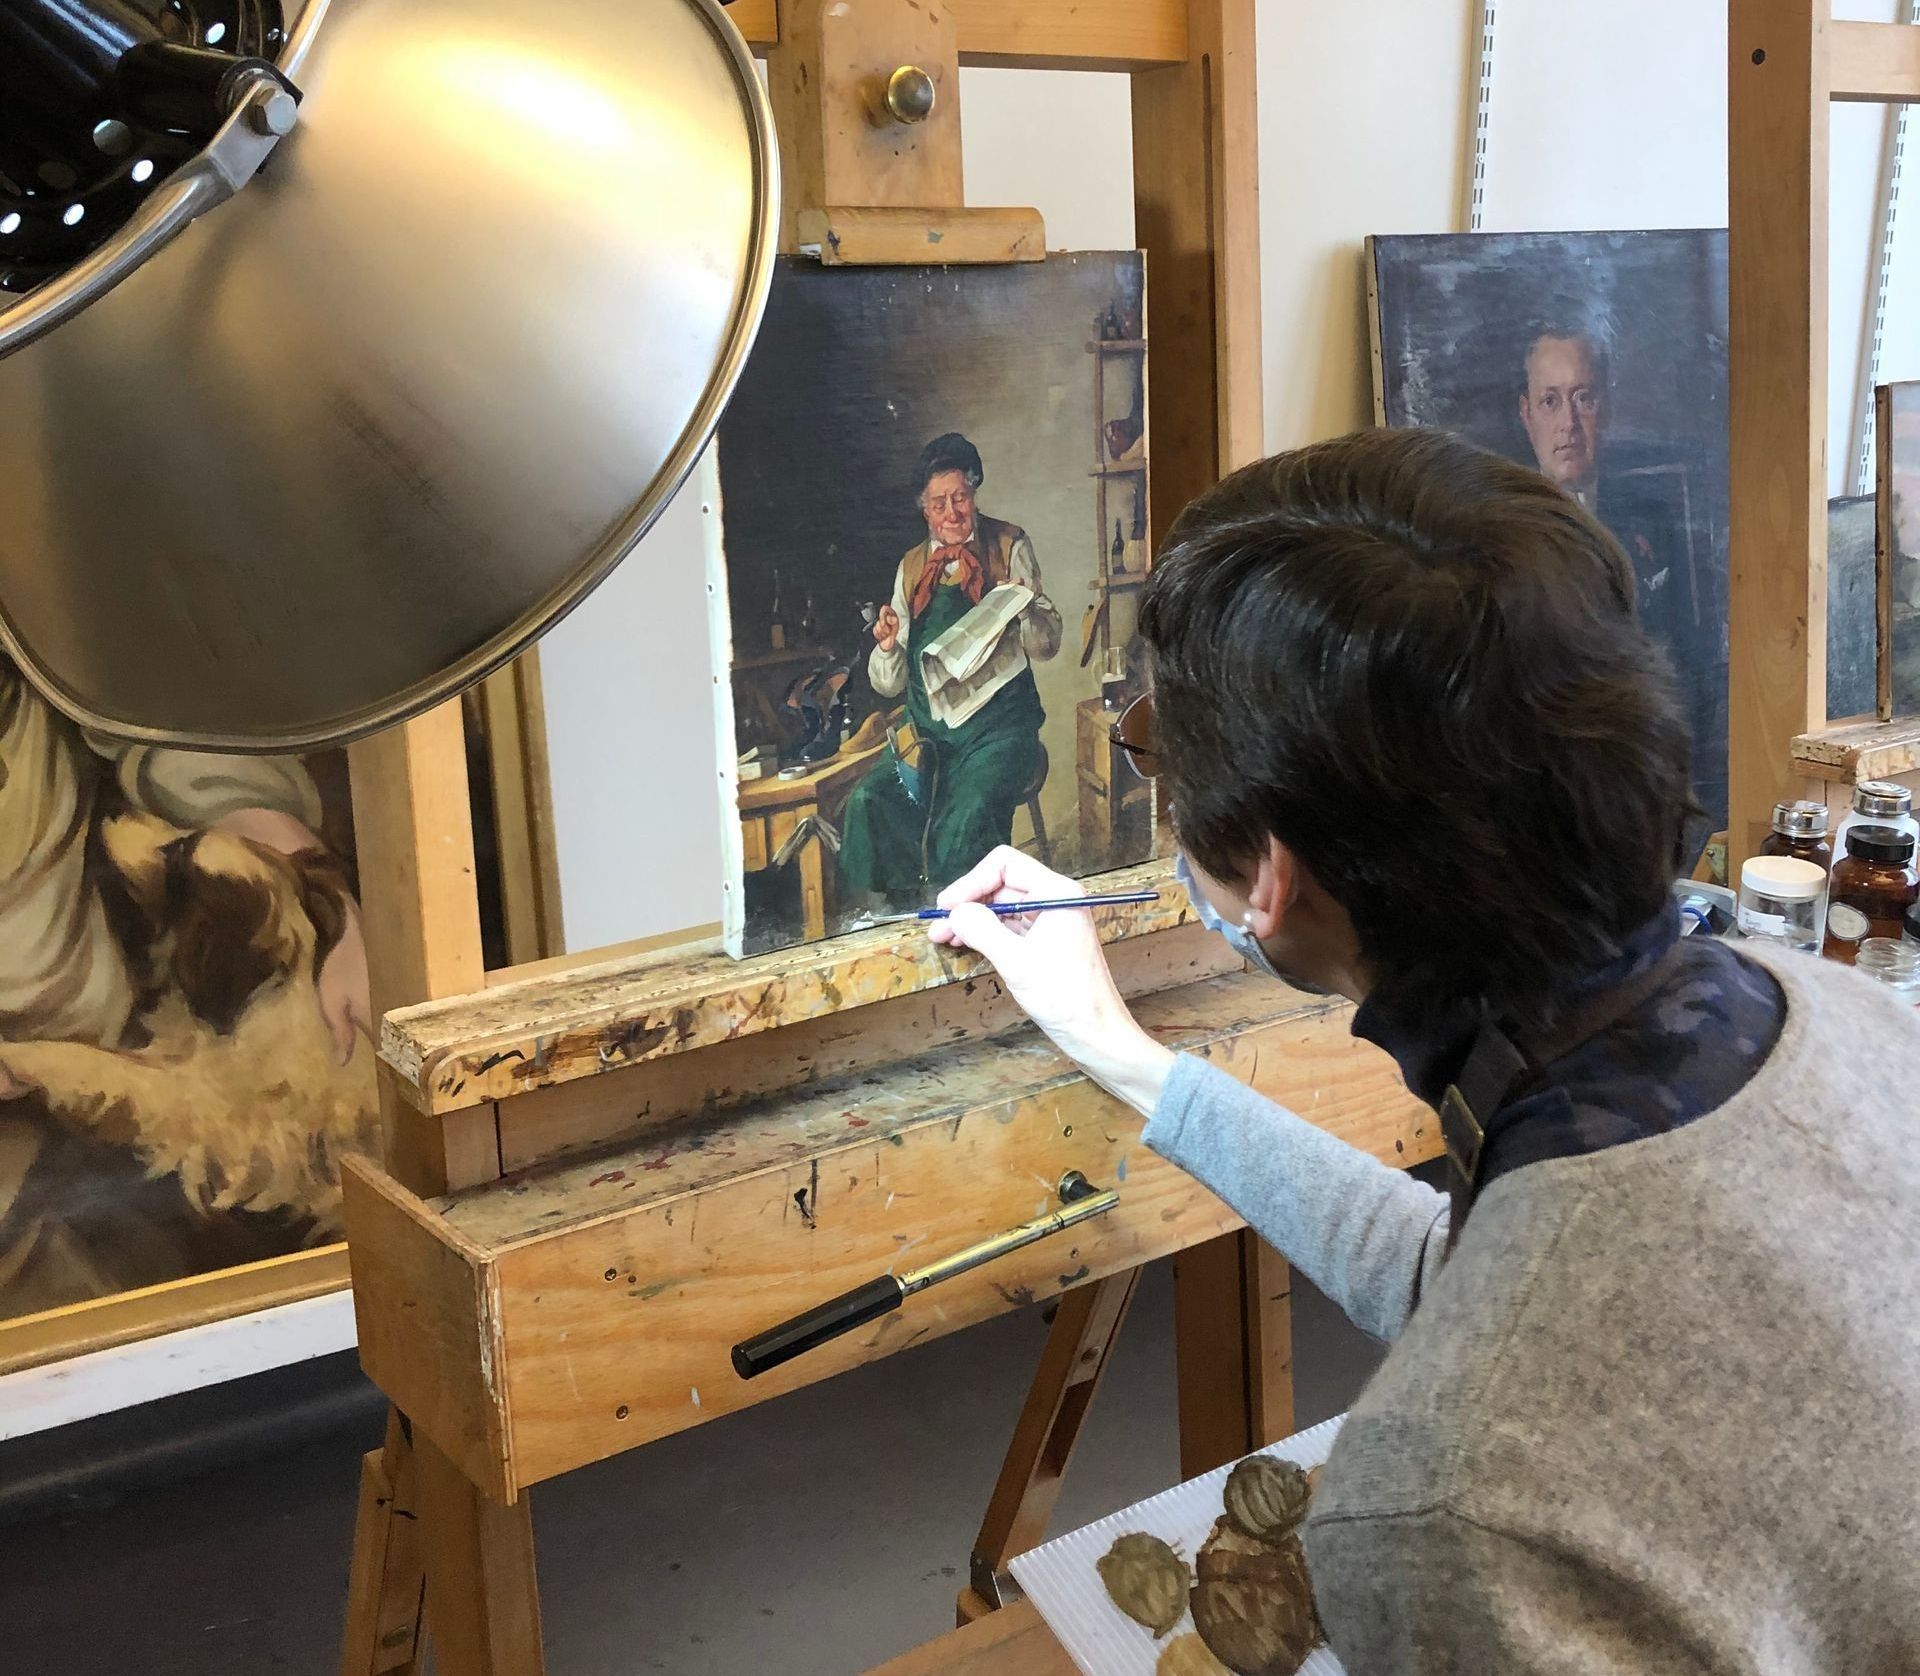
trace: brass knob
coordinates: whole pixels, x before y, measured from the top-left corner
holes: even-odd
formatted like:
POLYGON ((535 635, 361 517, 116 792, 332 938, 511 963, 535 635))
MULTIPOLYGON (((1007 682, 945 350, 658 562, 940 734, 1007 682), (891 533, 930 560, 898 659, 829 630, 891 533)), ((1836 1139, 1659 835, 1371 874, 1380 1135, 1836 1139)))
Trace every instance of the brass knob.
POLYGON ((914 124, 925 121, 932 113, 936 100, 936 87, 930 75, 920 67, 908 65, 896 69, 888 79, 885 95, 886 108, 896 121, 905 124, 914 124))

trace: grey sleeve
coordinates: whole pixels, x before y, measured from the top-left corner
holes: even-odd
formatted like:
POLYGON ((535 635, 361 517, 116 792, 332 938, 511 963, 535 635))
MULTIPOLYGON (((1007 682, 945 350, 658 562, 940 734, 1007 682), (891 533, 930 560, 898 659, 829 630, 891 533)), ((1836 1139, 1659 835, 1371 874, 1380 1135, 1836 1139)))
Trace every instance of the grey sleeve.
POLYGON ((1382 1340, 1397 1337, 1444 1256, 1450 1210, 1445 1196, 1361 1152, 1195 1057, 1180 1055, 1143 1135, 1150 1149, 1199 1179, 1345 1311, 1358 1326, 1382 1340))
POLYGON ((1675 1607, 1673 1595, 1579 1558, 1559 1542, 1529 1542, 1441 1507, 1421 1511, 1310 1521, 1304 1541, 1317 1609, 1332 1648, 1347 1670, 1372 1676, 1481 1676, 1490 1671, 1554 1672, 1554 1676, 1706 1676, 1706 1665, 1678 1652, 1696 1639, 1675 1607))

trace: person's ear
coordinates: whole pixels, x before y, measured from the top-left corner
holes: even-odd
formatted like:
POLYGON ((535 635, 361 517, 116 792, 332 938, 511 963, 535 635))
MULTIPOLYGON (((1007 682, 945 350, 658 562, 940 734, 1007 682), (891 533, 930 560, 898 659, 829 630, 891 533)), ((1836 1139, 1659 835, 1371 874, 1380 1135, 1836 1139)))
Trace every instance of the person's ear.
POLYGON ((1255 869, 1248 898, 1247 927, 1259 941, 1265 942, 1275 937, 1298 892, 1300 880, 1299 864, 1288 848, 1276 838, 1270 837, 1255 869))
POLYGON ((1530 402, 1527 393, 1523 391, 1519 394, 1517 401, 1518 415, 1523 428, 1530 428, 1530 402))

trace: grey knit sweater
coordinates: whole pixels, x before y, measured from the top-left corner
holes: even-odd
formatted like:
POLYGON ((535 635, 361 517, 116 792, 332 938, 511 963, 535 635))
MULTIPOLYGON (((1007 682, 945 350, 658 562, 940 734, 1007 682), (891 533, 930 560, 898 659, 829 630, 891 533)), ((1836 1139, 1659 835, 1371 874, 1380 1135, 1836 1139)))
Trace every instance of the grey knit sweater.
POLYGON ((1597 1153, 1534 1163, 1490 1185, 1443 1267, 1447 1201, 1194 1060, 1181 1059, 1145 1135, 1150 1147, 1200 1178, 1391 1350, 1347 1420, 1316 1497, 1305 1543, 1323 1623, 1351 1675, 1659 1672, 1874 1676, 1920 1671, 1920 1019, 1861 975, 1802 955, 1767 959, 1787 995, 1787 1021, 1772 1054, 1735 1097, 1687 1127, 1597 1153))

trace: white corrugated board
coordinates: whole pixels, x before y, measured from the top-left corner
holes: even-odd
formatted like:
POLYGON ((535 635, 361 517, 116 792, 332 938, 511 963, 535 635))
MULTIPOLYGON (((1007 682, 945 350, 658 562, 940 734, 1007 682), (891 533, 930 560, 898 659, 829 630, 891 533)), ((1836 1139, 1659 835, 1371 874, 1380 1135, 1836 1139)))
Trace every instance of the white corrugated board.
MULTIPOLYGON (((1155 1676, 1156 1662, 1168 1644, 1194 1629, 1190 1613, 1166 1636, 1158 1639, 1111 1604, 1095 1566, 1119 1535, 1142 1531, 1160 1537, 1191 1563, 1222 1510, 1222 1488, 1231 1466, 1225 1466, 1016 1557, 1011 1563, 1012 1574, 1085 1676, 1155 1676)), ((1344 1417, 1338 1417, 1269 1447, 1264 1452, 1310 1468, 1325 1461, 1344 1417)), ((1321 1646, 1301 1666, 1302 1676, 1343 1676, 1343 1667, 1330 1650, 1321 1646)))

